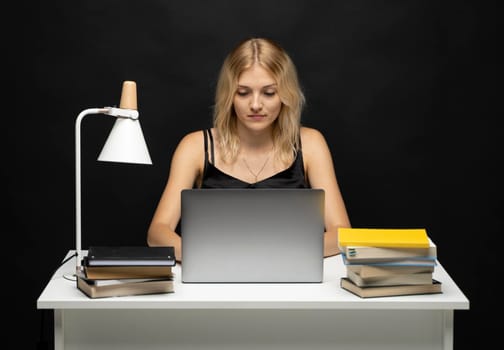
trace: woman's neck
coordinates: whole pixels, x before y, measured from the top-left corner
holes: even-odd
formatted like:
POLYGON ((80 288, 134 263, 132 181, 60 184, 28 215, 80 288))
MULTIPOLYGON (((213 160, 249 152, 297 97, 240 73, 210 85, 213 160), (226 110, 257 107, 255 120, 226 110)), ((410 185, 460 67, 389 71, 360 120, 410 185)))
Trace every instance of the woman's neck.
POLYGON ((240 146, 241 150, 247 153, 252 152, 265 152, 270 151, 274 147, 274 143, 271 128, 266 129, 257 131, 238 127, 238 134, 240 141, 240 146))

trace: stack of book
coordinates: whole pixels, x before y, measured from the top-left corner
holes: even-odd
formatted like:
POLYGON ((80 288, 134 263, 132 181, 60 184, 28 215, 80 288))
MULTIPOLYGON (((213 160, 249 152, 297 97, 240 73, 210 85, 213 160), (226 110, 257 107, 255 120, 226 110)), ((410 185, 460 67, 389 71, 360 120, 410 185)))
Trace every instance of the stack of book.
POLYGON ((94 298, 148 294, 167 293, 174 292, 172 267, 176 264, 173 247, 122 246, 115 247, 107 246, 93 246, 88 248, 88 254, 82 260, 82 265, 76 273, 77 281, 77 288, 89 297, 94 298))
POLYGON ((342 258, 346 268, 346 276, 341 278, 340 284, 342 288, 351 292, 362 298, 404 295, 441 293, 441 283, 433 278, 433 274, 437 259, 437 247, 428 236, 425 229, 380 229, 358 228, 340 228, 338 240, 342 258))

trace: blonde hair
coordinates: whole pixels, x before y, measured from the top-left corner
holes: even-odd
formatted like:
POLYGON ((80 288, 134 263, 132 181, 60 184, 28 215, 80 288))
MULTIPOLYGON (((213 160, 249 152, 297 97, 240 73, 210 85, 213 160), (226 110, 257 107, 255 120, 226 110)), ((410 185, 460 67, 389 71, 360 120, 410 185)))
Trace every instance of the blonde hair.
POLYGON ((287 163, 292 162, 300 147, 299 140, 301 112, 305 102, 305 98, 299 83, 296 68, 289 56, 279 45, 268 39, 260 38, 253 38, 243 41, 232 50, 225 59, 221 68, 217 82, 213 118, 213 123, 217 133, 220 147, 222 151, 221 156, 223 161, 234 161, 238 154, 240 145, 236 125, 236 117, 233 105, 233 101, 237 88, 240 74, 254 64, 258 64, 269 72, 275 78, 278 88, 278 92, 282 105, 280 113, 273 126, 273 137, 278 156, 280 160, 287 163))

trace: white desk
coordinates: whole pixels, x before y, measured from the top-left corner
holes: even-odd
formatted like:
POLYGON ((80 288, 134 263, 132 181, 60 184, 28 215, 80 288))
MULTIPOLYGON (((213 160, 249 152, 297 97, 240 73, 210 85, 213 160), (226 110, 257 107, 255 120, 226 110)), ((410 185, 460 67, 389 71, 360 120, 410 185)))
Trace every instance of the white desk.
POLYGON ((436 267, 434 277, 443 283, 443 294, 362 299, 340 288, 338 279, 346 273, 340 256, 324 259, 324 282, 320 284, 183 284, 180 280, 180 266, 175 267, 175 293, 165 294, 96 299, 89 299, 76 288, 75 283, 61 277, 74 271, 75 260, 70 260, 56 272, 37 300, 37 309, 54 309, 55 325, 55 349, 175 349, 210 349, 214 350, 248 349, 304 349, 357 349, 390 350, 453 349, 454 310, 469 310, 469 301, 440 264, 436 267))

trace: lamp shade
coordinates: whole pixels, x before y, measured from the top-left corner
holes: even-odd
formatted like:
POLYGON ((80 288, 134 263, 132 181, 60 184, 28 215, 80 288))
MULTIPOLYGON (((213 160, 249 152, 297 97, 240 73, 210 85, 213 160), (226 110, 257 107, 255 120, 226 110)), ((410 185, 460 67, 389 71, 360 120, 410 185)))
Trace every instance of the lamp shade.
POLYGON ((98 158, 99 161, 104 161, 128 163, 148 164, 152 164, 151 158, 143 135, 139 120, 137 118, 136 120, 128 118, 117 118, 102 150, 98 158))

